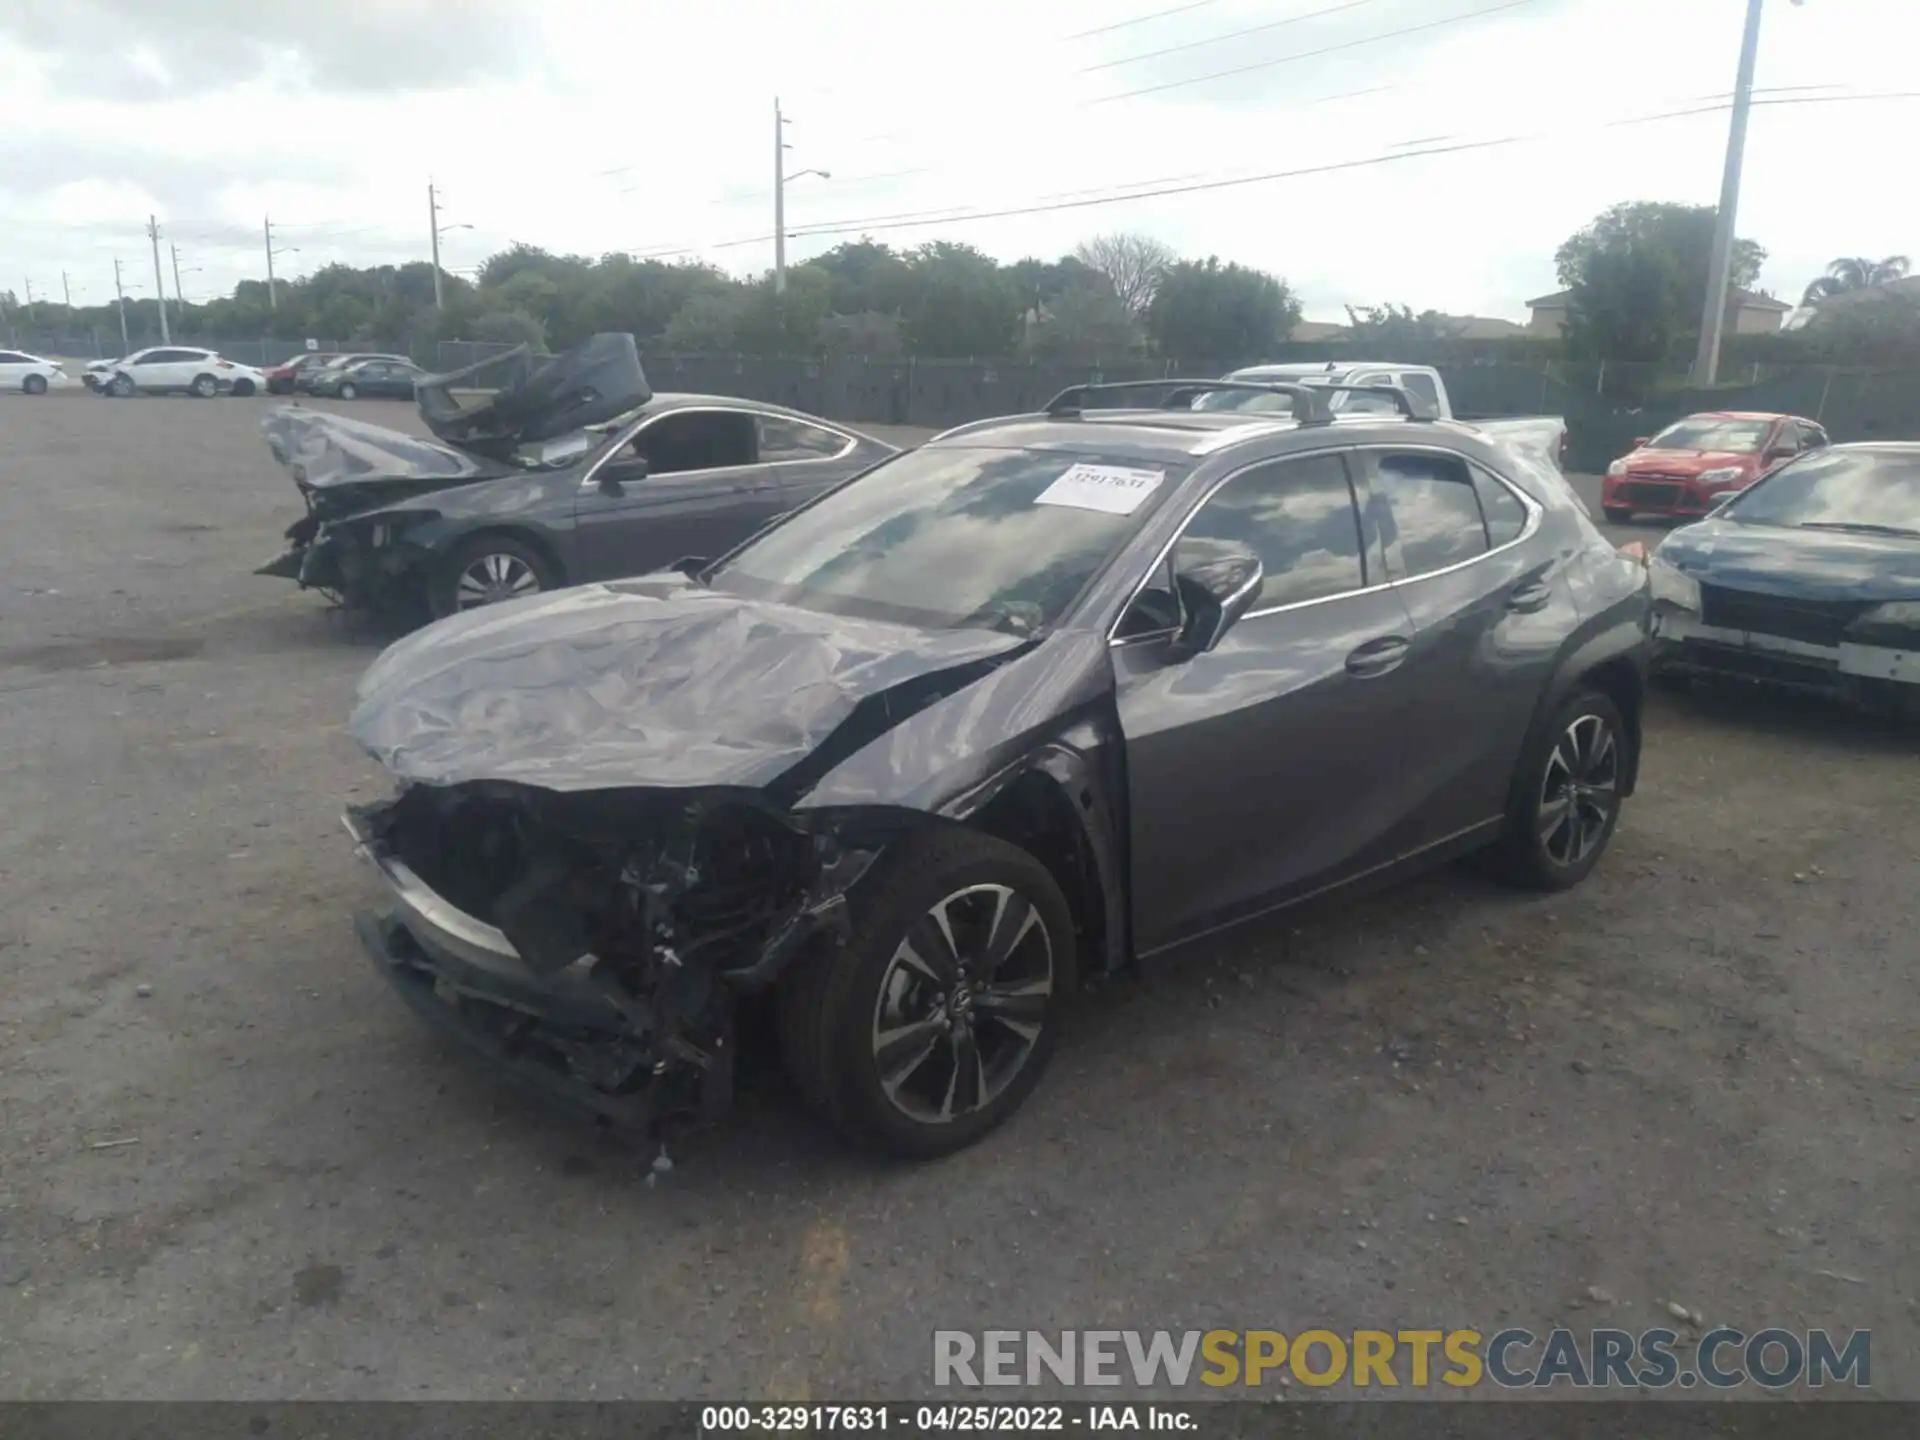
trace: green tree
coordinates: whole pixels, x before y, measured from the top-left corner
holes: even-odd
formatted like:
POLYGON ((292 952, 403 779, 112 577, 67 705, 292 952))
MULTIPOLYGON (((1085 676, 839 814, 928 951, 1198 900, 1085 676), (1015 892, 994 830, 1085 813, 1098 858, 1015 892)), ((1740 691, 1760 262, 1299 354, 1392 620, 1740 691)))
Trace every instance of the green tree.
POLYGON ((723 353, 736 348, 747 299, 743 289, 715 289, 701 291, 689 297, 669 320, 660 337, 660 348, 670 353, 723 353))
MULTIPOLYGON (((1571 291, 1567 339, 1575 352, 1603 359, 1648 360, 1664 358, 1697 331, 1704 300, 1717 210, 1713 207, 1656 202, 1630 202, 1614 205, 1564 242, 1555 254, 1559 279, 1571 291)), ((1756 283, 1767 252, 1753 240, 1735 239, 1729 276, 1730 287, 1746 290, 1756 283)))
POLYGON ((1178 257, 1170 247, 1151 237, 1133 233, 1115 232, 1094 237, 1077 246, 1072 258, 1103 276, 1111 290, 1130 315, 1144 315, 1164 274, 1178 257))
POLYGON ((1397 346, 1427 344, 1457 337, 1459 326, 1445 315, 1430 309, 1416 314, 1409 306, 1388 304, 1382 306, 1346 307, 1350 329, 1355 339, 1373 347, 1384 347, 1389 350, 1397 346))
POLYGON ((1282 343, 1298 320, 1301 308, 1297 298, 1283 280, 1264 272, 1209 257, 1204 261, 1178 261, 1166 269, 1146 313, 1146 328, 1156 351, 1165 357, 1226 364, 1261 360, 1282 343))
POLYGON ((1023 349, 1035 356, 1109 361, 1135 354, 1141 349, 1141 335, 1130 311, 1107 286, 1075 285, 1048 300, 1024 336, 1023 349))
POLYGON ((524 344, 539 350, 545 346, 545 328, 537 318, 515 310, 489 310, 477 316, 471 324, 470 338, 485 342, 517 345, 524 344))
POLYGON ((905 316, 909 344, 917 355, 944 358, 989 357, 1012 353, 1022 306, 1010 278, 993 259, 971 246, 938 240, 917 249, 909 260, 913 289, 905 316))
POLYGON ((1842 257, 1831 262, 1824 273, 1806 286, 1802 303, 1810 305, 1837 295, 1886 284, 1905 277, 1910 269, 1910 258, 1904 255, 1891 255, 1878 260, 1861 257, 1842 257))

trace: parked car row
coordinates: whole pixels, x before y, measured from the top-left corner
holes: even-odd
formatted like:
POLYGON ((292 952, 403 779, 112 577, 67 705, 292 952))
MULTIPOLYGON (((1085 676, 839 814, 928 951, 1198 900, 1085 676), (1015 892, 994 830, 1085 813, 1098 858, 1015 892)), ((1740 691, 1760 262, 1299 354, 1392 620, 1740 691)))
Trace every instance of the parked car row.
POLYGON ((727 397, 652 394, 629 336, 608 336, 543 363, 522 354, 506 387, 477 405, 455 374, 417 387, 431 441, 298 406, 276 410, 263 428, 308 510, 266 571, 371 607, 426 600, 444 617, 391 646, 362 677, 349 730, 396 780, 392 799, 347 812, 353 842, 384 882, 387 906, 355 922, 373 962, 423 1020, 529 1084, 645 1135, 719 1115, 731 1091, 739 1004, 772 995, 786 1061, 804 1095, 850 1137, 905 1156, 934 1156, 974 1142, 1017 1109, 1041 1077, 1075 982, 1319 894, 1485 849, 1515 882, 1552 891, 1578 883, 1601 858, 1636 779, 1652 600, 1648 570, 1602 536, 1554 462, 1565 426, 1547 416, 1476 427, 1441 419, 1400 386, 1228 380, 1076 388, 1037 413, 964 425, 907 453, 820 418, 727 397), (1196 393, 1277 398, 1279 408, 1194 408, 1196 393))
MULTIPOLYGON (((363 397, 412 398, 415 381, 426 373, 404 357, 378 353, 311 352, 264 371, 203 348, 166 345, 144 349, 122 358, 87 362, 80 377, 88 389, 103 395, 124 398, 142 394, 188 394, 198 396, 307 393, 350 400, 363 397)), ((19 352, 0 351, 0 389, 15 388, 39 395, 70 382, 59 364, 19 352)))
POLYGON ((404 356, 375 352, 340 352, 308 351, 267 370, 268 390, 275 394, 310 393, 339 395, 343 384, 350 392, 340 398, 352 399, 361 394, 411 398, 411 380, 425 373, 404 356))

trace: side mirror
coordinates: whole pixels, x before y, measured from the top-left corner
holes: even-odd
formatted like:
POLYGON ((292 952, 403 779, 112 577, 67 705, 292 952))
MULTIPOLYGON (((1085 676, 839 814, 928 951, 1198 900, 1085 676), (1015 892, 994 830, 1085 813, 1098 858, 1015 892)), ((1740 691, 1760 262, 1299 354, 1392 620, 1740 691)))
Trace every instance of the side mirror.
POLYGON ((690 578, 695 578, 712 563, 711 558, 704 556, 684 556, 677 560, 669 567, 670 571, 680 573, 690 578))
POLYGON ((1718 512, 1741 492, 1731 490, 1722 492, 1712 497, 1708 503, 1705 513, 1710 514, 1718 512))
POLYGON ((1766 451, 1762 458, 1763 464, 1770 466, 1781 463, 1794 457, 1798 452, 1791 448, 1785 447, 1775 447, 1766 451))
POLYGON ((1632 442, 1634 449, 1644 448, 1648 443, 1650 437, 1646 436, 1640 436, 1634 438, 1632 442))
POLYGON ((1259 593, 1264 576, 1262 562, 1250 551, 1235 545, 1217 555, 1183 564, 1175 578, 1187 619, 1169 649, 1173 660, 1185 660, 1213 650, 1231 627, 1250 610, 1259 593))

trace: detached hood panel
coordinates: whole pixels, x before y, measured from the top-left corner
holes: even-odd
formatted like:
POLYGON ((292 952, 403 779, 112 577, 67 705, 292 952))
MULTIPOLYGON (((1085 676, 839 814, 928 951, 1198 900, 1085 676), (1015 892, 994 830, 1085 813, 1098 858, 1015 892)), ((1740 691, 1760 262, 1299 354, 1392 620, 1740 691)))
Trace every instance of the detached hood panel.
POLYGON ((356 741, 398 777, 437 786, 500 779, 563 792, 628 787, 765 786, 808 758, 866 700, 882 704, 893 687, 1006 654, 1022 646, 1019 638, 981 631, 934 632, 841 617, 713 593, 672 576, 581 587, 483 608, 432 625, 390 647, 363 675, 349 729, 356 741))

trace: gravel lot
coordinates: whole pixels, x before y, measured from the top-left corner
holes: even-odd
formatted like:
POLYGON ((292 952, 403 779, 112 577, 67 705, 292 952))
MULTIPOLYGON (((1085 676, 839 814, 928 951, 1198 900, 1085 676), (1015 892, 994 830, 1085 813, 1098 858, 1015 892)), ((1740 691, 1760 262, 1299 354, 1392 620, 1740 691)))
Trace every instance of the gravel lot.
MULTIPOLYGON (((431 1042, 358 954, 348 918, 376 895, 338 828, 339 804, 384 787, 341 730, 353 681, 383 640, 281 582, 253 577, 298 503, 256 434, 265 401, 103 401, 0 399, 0 1335, 0 1397, 912 1397, 928 1390, 933 1327, 1478 1327, 1663 1323, 1668 1300, 1741 1328, 1872 1327, 1876 1392, 1918 1399, 1920 1055, 1920 772, 1915 735, 1804 704, 1712 692, 1654 700, 1641 790, 1594 880, 1556 900, 1514 896, 1455 869, 1385 895, 1305 912, 1091 994, 1045 1085, 1008 1129, 952 1161, 908 1169, 848 1155, 804 1114, 770 1066, 748 1077, 738 1113, 651 1189, 613 1143, 530 1110, 431 1042)), ((354 413, 401 422, 408 408, 367 402, 354 413)))

